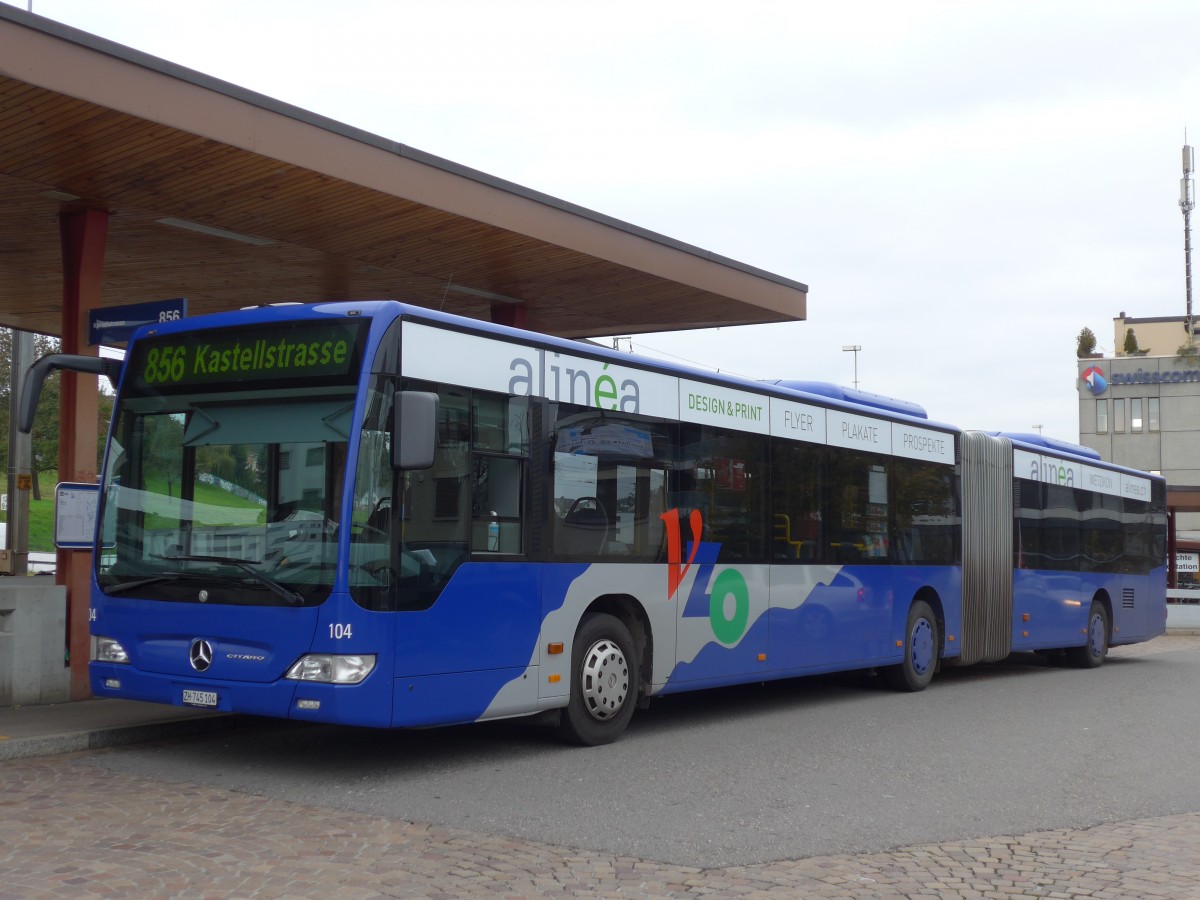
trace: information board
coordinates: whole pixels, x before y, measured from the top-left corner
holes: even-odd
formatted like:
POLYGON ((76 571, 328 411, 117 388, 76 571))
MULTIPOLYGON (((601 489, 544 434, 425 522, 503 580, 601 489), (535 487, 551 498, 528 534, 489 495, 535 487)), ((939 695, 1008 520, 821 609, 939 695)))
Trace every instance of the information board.
POLYGON ((99 496, 98 484, 76 483, 59 483, 56 488, 54 537, 56 547, 67 549, 91 549, 93 544, 99 496))

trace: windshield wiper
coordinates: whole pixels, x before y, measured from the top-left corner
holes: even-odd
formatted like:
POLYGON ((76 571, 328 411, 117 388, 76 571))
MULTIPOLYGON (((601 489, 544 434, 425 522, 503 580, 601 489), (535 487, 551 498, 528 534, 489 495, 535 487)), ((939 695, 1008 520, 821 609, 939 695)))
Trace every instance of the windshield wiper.
POLYGON ((283 599, 294 605, 301 605, 305 602, 303 596, 287 587, 278 581, 252 567, 252 563, 246 560, 232 557, 201 555, 173 555, 154 557, 165 561, 210 562, 235 566, 283 599))
POLYGON ((105 593, 112 592, 120 593, 160 583, 187 580, 208 580, 211 576, 202 573, 184 571, 180 572, 168 572, 132 579, 115 584, 100 584, 105 593))
POLYGON ((174 573, 154 575, 131 580, 112 585, 101 585, 106 592, 114 592, 119 593, 162 582, 179 580, 183 575, 174 573))

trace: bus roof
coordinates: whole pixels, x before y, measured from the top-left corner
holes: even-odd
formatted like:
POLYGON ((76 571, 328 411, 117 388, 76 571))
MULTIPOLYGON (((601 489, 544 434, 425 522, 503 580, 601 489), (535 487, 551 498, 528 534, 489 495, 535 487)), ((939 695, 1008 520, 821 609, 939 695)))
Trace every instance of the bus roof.
POLYGON ((561 338, 398 303, 404 318, 440 324, 453 328, 619 362, 628 366, 632 360, 639 367, 720 385, 812 403, 817 405, 908 422, 955 433, 962 431, 957 426, 929 421, 925 408, 916 403, 819 381, 757 380, 735 375, 714 372, 674 362, 653 359, 608 348, 593 342, 561 338))

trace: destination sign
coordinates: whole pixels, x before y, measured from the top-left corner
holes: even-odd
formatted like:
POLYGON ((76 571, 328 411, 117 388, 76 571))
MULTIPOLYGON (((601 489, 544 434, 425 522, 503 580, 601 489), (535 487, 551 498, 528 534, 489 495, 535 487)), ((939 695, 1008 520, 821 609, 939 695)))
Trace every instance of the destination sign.
POLYGON ((141 340, 135 345, 129 365, 134 385, 138 388, 156 390, 234 382, 254 382, 303 379, 342 380, 355 376, 360 368, 361 340, 365 323, 360 320, 320 320, 233 329, 197 330, 141 340))

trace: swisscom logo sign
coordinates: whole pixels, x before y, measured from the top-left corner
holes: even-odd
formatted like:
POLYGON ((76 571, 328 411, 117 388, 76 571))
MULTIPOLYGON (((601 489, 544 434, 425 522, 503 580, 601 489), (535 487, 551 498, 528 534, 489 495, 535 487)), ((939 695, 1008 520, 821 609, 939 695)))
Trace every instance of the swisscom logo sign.
POLYGON ((1100 366, 1089 366, 1080 376, 1093 396, 1102 394, 1111 386, 1142 385, 1160 385, 1186 383, 1200 383, 1200 370, 1183 370, 1147 371, 1140 368, 1133 372, 1113 372, 1106 378, 1100 366))
POLYGON ((1102 369, 1098 366, 1091 366, 1084 371, 1081 376, 1087 385, 1088 389, 1092 394, 1097 395, 1103 394, 1108 387, 1108 383, 1104 376, 1102 369))

